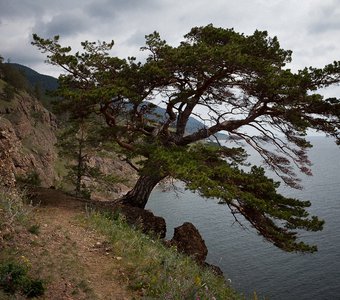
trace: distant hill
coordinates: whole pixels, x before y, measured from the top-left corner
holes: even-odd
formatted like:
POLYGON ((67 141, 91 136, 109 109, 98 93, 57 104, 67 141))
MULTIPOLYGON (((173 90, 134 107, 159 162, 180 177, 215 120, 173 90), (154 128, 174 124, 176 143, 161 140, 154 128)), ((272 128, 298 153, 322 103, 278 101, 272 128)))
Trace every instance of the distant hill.
POLYGON ((42 90, 43 92, 56 90, 58 87, 58 80, 55 78, 51 76, 41 74, 30 68, 21 64, 11 63, 12 66, 16 68, 20 71, 23 72, 28 81, 32 88, 39 86, 42 90))

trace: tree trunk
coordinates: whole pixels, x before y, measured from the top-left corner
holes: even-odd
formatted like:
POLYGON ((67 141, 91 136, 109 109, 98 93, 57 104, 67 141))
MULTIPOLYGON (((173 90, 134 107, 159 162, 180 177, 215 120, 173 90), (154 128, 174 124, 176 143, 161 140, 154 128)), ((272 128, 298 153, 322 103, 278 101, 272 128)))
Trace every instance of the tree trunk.
POLYGON ((79 140, 78 149, 78 158, 77 171, 76 188, 76 195, 79 196, 81 191, 81 184, 83 173, 83 158, 82 151, 83 147, 82 143, 82 139, 79 140))
POLYGON ((161 176, 153 175, 155 176, 146 175, 142 175, 138 180, 134 187, 134 188, 121 198, 119 202, 123 203, 122 204, 136 207, 143 208, 144 209, 146 205, 150 195, 153 189, 162 179, 166 177, 167 176, 161 176))

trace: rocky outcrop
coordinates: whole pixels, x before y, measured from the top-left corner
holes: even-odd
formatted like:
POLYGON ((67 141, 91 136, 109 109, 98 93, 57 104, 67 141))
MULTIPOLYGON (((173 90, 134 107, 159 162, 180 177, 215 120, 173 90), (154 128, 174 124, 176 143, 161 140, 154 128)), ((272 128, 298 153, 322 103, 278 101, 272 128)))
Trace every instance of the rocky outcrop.
POLYGON ((19 92, 10 102, 0 99, 0 130, 2 138, 1 147, 1 163, 6 165, 6 171, 2 171, 10 177, 14 176, 24 178, 34 171, 39 177, 43 186, 49 186, 54 184, 55 178, 54 166, 57 156, 55 147, 56 139, 55 133, 57 128, 57 124, 55 116, 44 108, 41 103, 31 96, 24 92, 19 92))
POLYGON ((0 184, 1 184, 7 187, 14 187, 16 182, 15 177, 15 168, 14 164, 12 160, 12 154, 18 146, 18 141, 16 137, 15 133, 9 121, 5 119, 0 117, 0 184))
POLYGON ((151 212, 147 210, 136 207, 120 205, 113 208, 113 210, 118 212, 125 216, 127 223, 136 227, 142 230, 142 232, 153 235, 159 238, 164 238, 166 234, 166 223, 163 217, 156 216, 151 212))
POLYGON ((174 229, 174 235, 169 244, 176 246, 179 251, 190 256, 195 259, 198 263, 203 264, 205 261, 208 251, 204 241, 201 236, 199 232, 193 224, 189 222, 185 222, 184 224, 174 229))

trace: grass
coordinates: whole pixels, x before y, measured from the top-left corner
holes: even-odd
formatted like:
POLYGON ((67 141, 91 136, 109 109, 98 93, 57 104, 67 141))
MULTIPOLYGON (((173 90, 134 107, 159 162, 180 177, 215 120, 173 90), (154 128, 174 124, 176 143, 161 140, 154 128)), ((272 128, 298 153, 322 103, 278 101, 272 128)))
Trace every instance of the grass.
POLYGON ((41 279, 32 279, 28 274, 30 266, 26 259, 22 256, 20 261, 8 261, 0 263, 0 288, 7 294, 14 294, 18 292, 24 295, 28 298, 31 298, 43 295, 45 290, 44 283, 41 279))
MULTIPOLYGON (((78 254, 74 246, 73 242, 67 239, 66 232, 59 235, 60 241, 58 252, 52 251, 47 247, 50 239, 55 236, 45 236, 41 231, 41 225, 36 223, 35 214, 36 208, 26 203, 24 192, 19 192, 15 190, 4 187, 0 185, 0 299, 25 299, 43 295, 44 293, 49 295, 61 293, 62 283, 65 282, 70 290, 75 299, 95 299, 93 292, 84 278, 84 273, 83 266, 79 264, 78 254)), ((46 299, 50 299, 48 295, 46 299)))
POLYGON ((0 229, 3 228, 10 230, 11 228, 12 230, 15 223, 20 223, 21 225, 25 225, 28 219, 28 215, 32 212, 32 207, 28 206, 24 204, 25 199, 24 193, 13 189, 4 187, 0 185, 0 229))
POLYGON ((223 277, 215 275, 211 271, 196 264, 192 259, 177 252, 176 249, 166 247, 161 241, 152 239, 148 236, 135 229, 131 228, 120 216, 100 213, 95 211, 89 211, 82 220, 83 224, 90 229, 98 231, 105 236, 112 245, 115 255, 121 266, 125 271, 125 280, 129 282, 129 287, 139 292, 146 298, 157 299, 242 299, 225 281, 223 277))
MULTIPOLYGON (((32 278, 29 272, 31 268, 31 264, 27 258, 19 253, 15 247, 4 249, 0 246, 0 299, 14 299, 9 295, 17 295, 19 294, 25 297, 30 298, 43 295, 45 291, 45 285, 43 281, 39 279, 32 278)), ((22 228, 26 228, 33 233, 37 233, 37 228, 30 224, 30 220, 29 216, 32 211, 32 207, 24 204, 24 195, 16 190, 0 186, 0 245, 2 241, 13 242, 14 238, 22 228)))
MULTIPOLYGON (((107 268, 95 269, 106 284, 121 285, 125 290, 126 285, 135 297, 130 299, 211 299, 245 299, 237 293, 225 282, 223 277, 215 275, 209 270, 198 265, 189 257, 178 253, 175 248, 167 248, 161 240, 155 240, 137 229, 130 227, 119 214, 101 213, 87 208, 86 213, 77 214, 77 219, 72 222, 74 228, 82 226, 80 231, 83 235, 84 227, 90 235, 99 236, 107 256, 107 268)), ((79 253, 90 255, 86 252, 78 252, 81 248, 68 236, 69 232, 67 227, 52 227, 35 219, 35 210, 30 206, 23 203, 23 196, 0 187, 0 282, 0 299, 14 299, 9 290, 15 292, 14 297, 26 294, 32 290, 37 293, 42 293, 45 287, 45 296, 63 293, 66 285, 68 295, 75 299, 96 299, 98 291, 101 287, 99 282, 90 280, 87 265, 82 264, 79 253), (12 286, 7 286, 6 279, 15 269, 18 281, 12 281, 12 286), (1 249, 1 238, 6 248, 1 249), (19 267, 24 266, 24 271, 19 267)), ((41 208, 37 208, 37 212, 41 212, 41 208)))

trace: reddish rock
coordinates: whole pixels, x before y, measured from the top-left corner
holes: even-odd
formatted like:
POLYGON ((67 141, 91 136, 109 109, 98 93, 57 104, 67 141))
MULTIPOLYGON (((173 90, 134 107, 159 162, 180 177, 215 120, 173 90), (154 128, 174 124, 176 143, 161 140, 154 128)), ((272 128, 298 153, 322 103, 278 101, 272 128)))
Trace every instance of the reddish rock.
POLYGON ((204 241, 201 236, 199 232, 193 224, 186 221, 184 224, 174 229, 174 235, 171 241, 170 240, 171 245, 175 245, 179 251, 188 255, 194 258, 198 263, 203 264, 206 258, 208 251, 204 241))
MULTIPOLYGON (((55 135, 57 127, 56 118, 49 112, 35 99, 23 92, 16 95, 14 99, 10 102, 2 104, 0 120, 0 130, 1 134, 0 151, 3 153, 7 153, 6 160, 7 169, 10 174, 14 173, 15 176, 24 178, 34 171, 40 176, 42 186, 48 186, 53 185, 56 177, 54 166, 57 156, 56 150, 54 145, 57 140, 55 135)), ((4 164, 5 158, 0 156, 0 159, 4 164)))

